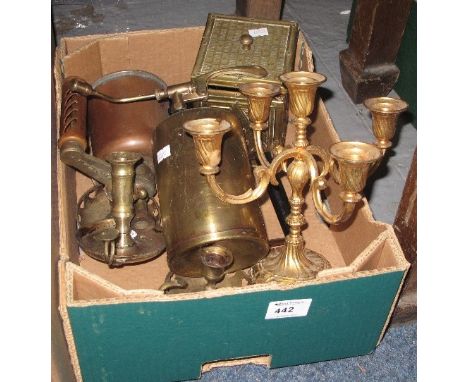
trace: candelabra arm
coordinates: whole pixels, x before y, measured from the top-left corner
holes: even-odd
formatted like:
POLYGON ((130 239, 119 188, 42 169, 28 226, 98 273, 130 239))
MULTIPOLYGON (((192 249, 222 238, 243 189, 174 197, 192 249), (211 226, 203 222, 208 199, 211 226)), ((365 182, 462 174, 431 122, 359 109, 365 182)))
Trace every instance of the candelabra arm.
MULTIPOLYGON (((320 158, 323 164, 323 167, 319 177, 324 177, 330 172, 332 163, 331 162, 329 154, 323 149, 321 147, 313 145, 310 145, 306 147, 306 149, 312 156, 316 156, 320 158)), ((317 166, 315 165, 316 169, 317 173, 318 171, 317 166)), ((310 179, 314 179, 314 178, 311 173, 312 178, 310 179)), ((314 162, 315 163, 315 159, 314 162)))
POLYGON ((321 196, 320 191, 326 188, 325 180, 320 176, 312 180, 312 193, 314 205, 317 211, 326 222, 330 224, 335 225, 342 223, 348 220, 351 216, 354 210, 356 203, 361 199, 360 195, 356 194, 354 196, 355 199, 353 200, 342 201, 342 207, 340 212, 336 214, 332 214, 331 212, 324 203, 321 196))
POLYGON ((254 201, 264 194, 270 182, 274 185, 278 185, 278 181, 276 178, 276 174, 282 167, 282 163, 287 160, 293 158, 300 158, 307 162, 312 175, 316 176, 316 165, 314 160, 307 151, 301 148, 291 148, 280 152, 273 160, 268 168, 264 166, 259 166, 254 169, 254 173, 257 183, 256 189, 249 189, 241 195, 234 195, 226 193, 221 187, 216 180, 216 176, 213 174, 206 175, 206 179, 211 189, 218 198, 223 201, 232 204, 245 204, 254 201))
POLYGON ((255 148, 260 164, 265 167, 269 168, 271 164, 267 159, 264 152, 261 140, 261 130, 253 130, 254 134, 254 138, 255 148))
POLYGON ((224 202, 231 204, 245 204, 253 201, 257 199, 262 196, 265 192, 270 182, 271 175, 269 169, 263 166, 259 166, 254 169, 254 173, 257 181, 257 185, 255 189, 249 189, 242 194, 238 195, 234 195, 226 193, 217 182, 215 175, 206 175, 206 179, 212 191, 213 191, 217 198, 224 202))

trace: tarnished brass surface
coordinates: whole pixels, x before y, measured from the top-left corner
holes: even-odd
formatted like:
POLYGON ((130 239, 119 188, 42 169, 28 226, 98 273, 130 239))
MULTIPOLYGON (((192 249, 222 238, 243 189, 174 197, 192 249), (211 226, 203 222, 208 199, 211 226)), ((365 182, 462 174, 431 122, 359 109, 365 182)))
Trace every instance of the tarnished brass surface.
POLYGON ((266 258, 250 269, 251 276, 255 283, 265 283, 277 281, 284 282, 289 282, 302 281, 312 279, 322 270, 330 268, 330 263, 321 255, 304 247, 301 252, 294 249, 296 248, 290 245, 280 247, 272 248, 266 258), (295 251, 292 253, 286 253, 291 250, 295 251))
MULTIPOLYGON (((264 80, 279 83, 279 75, 293 69, 298 35, 298 23, 289 21, 266 20, 217 14, 209 14, 197 57, 192 73, 192 79, 201 75, 222 68, 240 65, 260 65, 268 71, 268 75, 264 80), (245 45, 240 40, 242 35, 249 34, 249 30, 253 30, 266 27, 268 34, 253 38, 250 49, 244 49, 245 45)), ((225 75, 216 78, 211 84, 215 87, 233 88, 233 76, 225 75)), ((246 78, 246 81, 251 81, 255 78, 246 78)))
MULTIPOLYGON (((151 100, 121 104, 114 103, 91 96, 88 101, 88 128, 93 154, 100 158, 105 158, 112 152, 124 151, 141 153, 146 159, 145 161, 151 165, 152 151, 152 134, 155 127, 168 116, 168 103, 159 103, 151 100)), ((94 90, 115 98, 141 96, 147 94, 153 94, 157 91, 163 90, 167 87, 164 81, 152 73, 141 71, 122 71, 110 74, 101 78, 92 85, 94 90)))
MULTIPOLYGON (((320 147, 309 144, 306 134, 306 128, 311 122, 308 116, 312 113, 317 89, 326 79, 322 74, 309 72, 292 72, 280 76, 288 90, 291 112, 295 118, 295 139, 293 148, 276 147, 274 157, 270 164, 266 159, 261 144, 255 146, 261 166, 255 168, 257 187, 246 187, 236 194, 231 193, 217 181, 223 173, 222 169, 216 176, 220 158, 219 151, 222 146, 220 141, 229 129, 225 121, 210 121, 199 119, 185 123, 185 129, 193 137, 198 158, 201 168, 200 173, 205 175, 206 181, 214 195, 223 201, 235 205, 250 203, 263 195, 269 183, 277 184, 276 175, 278 171, 286 169, 288 180, 291 186, 291 195, 289 199, 291 211, 286 220, 289 226, 289 232, 285 239, 285 246, 273 249, 266 258, 262 260, 251 269, 252 275, 256 282, 260 283, 273 281, 287 283, 315 278, 319 271, 330 267, 330 263, 319 254, 307 249, 300 229, 306 222, 302 211, 304 203, 304 188, 311 180, 314 206, 325 221, 331 224, 338 224, 349 219, 359 201, 370 172, 380 161, 383 154, 381 144, 384 139, 391 139, 394 123, 387 123, 382 132, 377 131, 378 141, 375 145, 359 142, 338 142, 330 147, 329 154, 320 147), (343 190, 340 194, 342 209, 338 214, 332 214, 322 200, 321 191, 327 188, 326 177, 330 171, 343 190), (322 164, 320 169, 315 158, 319 158, 322 164), (203 145, 198 144, 202 138, 203 145)), ((267 115, 267 107, 278 90, 261 82, 253 82, 240 86, 240 91, 249 98, 249 107, 250 127, 256 133, 255 138, 259 141, 259 132, 263 130, 267 115)), ((380 111, 391 109, 390 105, 397 109, 404 107, 404 103, 386 101, 373 105, 380 111)), ((377 120, 385 119, 377 114, 377 120)))
POLYGON ((119 233, 116 228, 116 222, 111 213, 112 206, 106 191, 100 184, 88 190, 80 199, 78 203, 78 223, 77 238, 80 246, 86 254, 100 261, 105 262, 112 266, 117 266, 142 262, 152 259, 162 253, 165 248, 164 238, 157 218, 158 208, 154 201, 139 200, 135 204, 134 216, 130 224, 130 232, 133 236, 133 246, 124 248, 117 248, 116 244, 111 252, 107 249, 111 243, 106 244, 107 235, 113 230, 117 231, 117 236, 110 236, 110 242, 115 243, 119 233), (115 252, 112 258, 108 257, 113 250, 115 252))
POLYGON ((113 152, 108 155, 107 161, 111 163, 112 171, 112 206, 111 213, 116 223, 116 228, 120 234, 117 240, 117 248, 124 248, 133 246, 134 242, 130 235, 130 223, 134 215, 133 201, 134 195, 134 181, 135 172, 134 167, 138 161, 142 159, 142 155, 132 152, 113 152))
POLYGON ((251 47, 253 43, 253 37, 248 34, 249 33, 245 33, 241 35, 239 39, 243 50, 250 50, 251 47))
MULTIPOLYGON (((284 73, 293 70, 298 34, 298 23, 287 21, 265 20, 215 14, 209 14, 199 51, 192 73, 192 78, 196 78, 201 75, 217 69, 235 65, 259 65, 265 68, 269 74, 262 80, 282 86, 279 76, 284 73), (254 36, 259 29, 263 32, 261 36, 254 36)), ((236 76, 228 75, 222 75, 210 82, 208 99, 202 102, 201 106, 228 107, 238 107, 247 115, 248 109, 246 97, 237 91, 236 76)), ((261 135, 261 140, 266 151, 271 151, 278 145, 284 145, 287 122, 287 105, 285 96, 275 98, 271 106, 268 128, 261 135)), ((250 129, 246 129, 245 136, 251 157, 255 157, 254 139, 250 129)), ((255 80, 246 76, 242 82, 249 82, 255 80)), ((286 93, 284 87, 281 92, 286 93)))
POLYGON ((205 119, 209 122, 213 119, 227 121, 232 127, 232 131, 227 134, 224 140, 220 166, 221 174, 217 177, 225 189, 235 193, 254 185, 254 181, 248 159, 245 143, 242 136, 240 123, 234 112, 217 108, 196 108, 179 112, 164 121, 156 128, 154 136, 154 157, 161 213, 161 222, 166 240, 169 267, 175 274, 188 277, 205 277, 205 267, 202 262, 202 248, 209 246, 223 247, 232 253, 233 263, 226 271, 231 272, 251 266, 268 253, 268 246, 266 233, 262 215, 257 202, 241 206, 230 205, 219 200, 211 191, 203 176, 199 172, 199 166, 193 146, 193 141, 183 128, 184 123, 192 120, 205 119), (158 155, 163 149, 170 155, 158 162, 158 155))
MULTIPOLYGON (((166 279, 159 289, 164 291, 167 294, 176 294, 192 292, 197 292, 207 290, 207 280, 204 278, 195 278, 178 276, 170 272, 166 277, 166 279)), ((225 276, 221 281, 216 284, 216 288, 235 287, 239 287, 252 284, 252 278, 246 271, 240 270, 235 272, 227 274, 225 276)))
POLYGON ((262 78, 266 77, 268 73, 263 67, 256 65, 246 65, 244 66, 237 66, 222 68, 205 73, 193 78, 190 82, 173 85, 169 86, 165 91, 156 92, 156 100, 161 101, 168 99, 171 100, 171 113, 185 109, 188 103, 192 103, 196 106, 209 98, 209 84, 218 77, 228 74, 237 76, 232 85, 237 87, 239 83, 244 77, 262 78))

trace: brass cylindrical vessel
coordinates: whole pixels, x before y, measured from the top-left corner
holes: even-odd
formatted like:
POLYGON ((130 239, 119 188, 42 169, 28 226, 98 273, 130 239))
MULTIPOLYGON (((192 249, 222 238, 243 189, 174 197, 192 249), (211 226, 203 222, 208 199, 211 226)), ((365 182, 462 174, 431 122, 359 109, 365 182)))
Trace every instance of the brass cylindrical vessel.
MULTIPOLYGON (((90 97, 88 101, 88 129, 93 155, 100 158, 105 158, 113 152, 137 152, 142 154, 145 159, 149 159, 148 163, 151 163, 152 151, 152 133, 156 125, 168 116, 168 102, 158 103, 153 100, 119 104, 96 98, 90 97)), ((104 76, 93 84, 93 89, 115 98, 140 96, 153 93, 157 90, 165 89, 167 87, 164 81, 155 75, 144 71, 128 70, 112 73, 104 76)))
POLYGON ((160 205, 161 220, 166 242, 169 268, 176 274, 187 277, 205 277, 206 271, 203 261, 204 248, 216 246, 232 254, 232 264, 226 269, 227 273, 250 267, 267 255, 269 247, 263 217, 257 202, 241 205, 232 205, 220 201, 211 190, 204 177, 199 173, 199 165, 195 153, 193 139, 184 131, 183 124, 188 121, 203 118, 214 118, 228 121, 232 128, 223 141, 221 171, 216 179, 227 193, 239 194, 256 185, 249 162, 247 148, 243 138, 240 120, 233 111, 226 109, 204 107, 185 110, 173 115, 159 124, 154 133, 154 161, 160 205))

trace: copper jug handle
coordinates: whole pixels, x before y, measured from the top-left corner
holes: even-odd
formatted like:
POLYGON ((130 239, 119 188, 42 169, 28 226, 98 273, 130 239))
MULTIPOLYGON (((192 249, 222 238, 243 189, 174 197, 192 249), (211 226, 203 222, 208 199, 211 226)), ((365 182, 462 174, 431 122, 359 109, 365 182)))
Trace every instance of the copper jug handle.
POLYGON ((63 144, 67 142, 75 142, 85 151, 87 146, 86 131, 87 101, 86 96, 78 92, 73 88, 78 78, 72 77, 65 82, 62 89, 62 94, 60 132, 60 137, 58 143, 59 148, 62 148, 63 144))

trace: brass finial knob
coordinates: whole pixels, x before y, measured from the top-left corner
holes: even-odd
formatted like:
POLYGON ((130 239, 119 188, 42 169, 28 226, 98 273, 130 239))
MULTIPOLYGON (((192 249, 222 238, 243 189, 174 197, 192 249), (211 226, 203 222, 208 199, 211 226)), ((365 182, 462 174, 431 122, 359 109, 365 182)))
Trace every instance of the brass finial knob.
POLYGON ((253 37, 248 34, 242 34, 240 38, 240 40, 242 47, 243 50, 250 50, 251 46, 253 43, 253 37))

